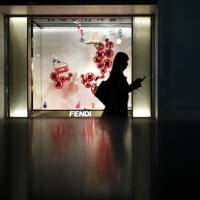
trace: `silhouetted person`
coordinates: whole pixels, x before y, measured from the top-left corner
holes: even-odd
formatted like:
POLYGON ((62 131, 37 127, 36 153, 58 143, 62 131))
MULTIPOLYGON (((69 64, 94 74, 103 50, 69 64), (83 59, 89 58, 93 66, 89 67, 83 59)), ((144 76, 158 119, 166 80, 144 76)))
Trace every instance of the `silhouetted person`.
POLYGON ((105 117, 128 118, 128 110, 127 106, 128 102, 128 93, 140 87, 141 87, 141 83, 145 77, 143 78, 138 78, 129 85, 127 81, 127 77, 124 76, 123 71, 127 68, 129 59, 128 55, 122 52, 118 52, 115 57, 114 60, 112 69, 110 73, 110 76, 107 81, 106 97, 106 101, 103 103, 105 104, 105 108, 102 115, 103 119, 105 117))

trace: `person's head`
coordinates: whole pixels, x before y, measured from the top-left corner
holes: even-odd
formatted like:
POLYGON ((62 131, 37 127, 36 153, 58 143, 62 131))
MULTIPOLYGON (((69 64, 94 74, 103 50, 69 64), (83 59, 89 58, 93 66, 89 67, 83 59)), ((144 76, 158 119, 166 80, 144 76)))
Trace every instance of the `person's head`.
POLYGON ((128 62, 129 58, 127 54, 123 52, 118 52, 115 57, 113 62, 113 66, 112 70, 113 72, 116 71, 114 72, 118 71, 121 72, 119 71, 124 71, 127 67, 128 66, 128 62))

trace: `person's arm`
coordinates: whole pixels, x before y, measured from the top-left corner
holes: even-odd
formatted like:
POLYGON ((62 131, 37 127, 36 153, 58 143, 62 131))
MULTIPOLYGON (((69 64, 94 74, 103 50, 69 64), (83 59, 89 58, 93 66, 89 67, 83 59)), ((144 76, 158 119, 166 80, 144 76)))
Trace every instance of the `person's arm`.
POLYGON ((139 88, 140 86, 141 88, 141 82, 147 77, 142 77, 144 78, 138 78, 130 84, 128 88, 128 92, 130 92, 134 90, 139 88))

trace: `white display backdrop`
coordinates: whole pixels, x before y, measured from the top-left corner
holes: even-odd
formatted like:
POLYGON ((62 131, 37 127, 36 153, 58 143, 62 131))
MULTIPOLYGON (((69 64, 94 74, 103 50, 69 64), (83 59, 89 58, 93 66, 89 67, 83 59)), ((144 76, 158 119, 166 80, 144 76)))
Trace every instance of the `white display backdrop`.
MULTIPOLYGON (((32 66, 33 90, 33 110, 73 110, 80 109, 103 110, 104 106, 92 93, 90 88, 86 88, 81 82, 80 75, 90 72, 94 73, 96 75, 100 75, 100 71, 96 66, 93 60, 96 52, 94 45, 84 43, 89 40, 97 40, 102 41, 106 38, 114 42, 114 55, 112 61, 117 52, 121 51, 127 53, 129 56, 129 64, 124 73, 127 77, 128 82, 131 83, 132 77, 132 54, 131 27, 82 27, 84 35, 84 42, 80 42, 80 32, 78 32, 77 27, 49 27, 45 28, 33 28, 33 51, 34 53, 32 66), (52 64, 53 55, 57 56, 58 59, 68 64, 70 73, 71 71, 74 75, 72 80, 65 82, 63 88, 57 90, 54 86, 54 82, 50 78, 50 73, 54 71, 52 64), (121 44, 116 44, 118 30, 122 29, 122 40, 121 44), (47 102, 47 108, 43 107, 44 102, 47 102), (79 104, 80 108, 77 108, 77 104, 79 104)), ((130 92, 128 106, 131 110, 132 104, 131 93, 130 92)), ((104 81, 108 78, 110 72, 107 72, 104 81)), ((101 79, 96 82, 98 84, 103 80, 101 79)))

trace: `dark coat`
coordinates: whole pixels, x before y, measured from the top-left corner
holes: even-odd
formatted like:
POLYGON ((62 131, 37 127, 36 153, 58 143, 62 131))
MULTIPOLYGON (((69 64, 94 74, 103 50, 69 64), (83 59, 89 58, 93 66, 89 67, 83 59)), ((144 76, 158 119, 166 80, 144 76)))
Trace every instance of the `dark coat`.
POLYGON ((123 72, 117 72, 119 73, 112 74, 107 81, 108 86, 107 89, 107 97, 105 105, 105 108, 103 112, 102 117, 110 117, 123 118, 127 118, 128 116, 128 107, 127 109, 128 101, 128 93, 135 89, 136 89, 141 86, 140 82, 136 79, 133 83, 129 85, 127 81, 127 76, 126 78, 123 74, 123 72))

